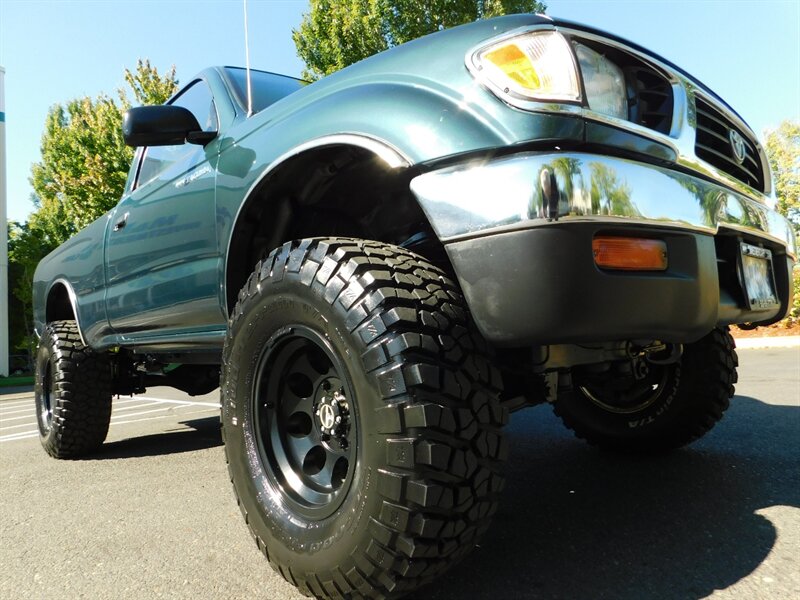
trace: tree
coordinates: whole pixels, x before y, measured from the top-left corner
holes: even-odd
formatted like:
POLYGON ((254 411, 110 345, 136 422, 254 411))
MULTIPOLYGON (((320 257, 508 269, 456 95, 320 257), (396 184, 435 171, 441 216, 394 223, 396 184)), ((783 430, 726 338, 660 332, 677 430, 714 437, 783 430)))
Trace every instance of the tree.
POLYGON ((27 351, 31 356, 37 340, 33 334, 32 319, 32 288, 31 284, 36 266, 41 258, 52 250, 53 246, 43 238, 42 230, 25 223, 8 221, 9 293, 9 321, 10 335, 9 339, 11 354, 15 351, 27 351))
MULTIPOLYGON (((133 154, 133 150, 124 144, 121 128, 124 112, 132 105, 124 89, 119 89, 117 99, 102 93, 96 98, 85 97, 53 106, 47 114, 41 148, 42 160, 32 166, 31 183, 40 204, 31 223, 44 231, 48 240, 58 245, 109 210, 117 203, 123 191, 133 154)), ((177 88, 174 65, 163 77, 148 61, 139 60, 135 71, 125 70, 125 78, 137 104, 163 104, 177 88)))
POLYGON ((766 150, 773 173, 773 181, 778 201, 778 210, 794 223, 796 230, 800 230, 800 121, 794 120, 784 120, 777 129, 769 132, 766 137, 766 150))
MULTIPOLYGON (((178 82, 176 75, 176 69, 174 65, 164 75, 160 75, 156 67, 152 67, 149 60, 138 59, 135 72, 125 69, 125 79, 134 95, 136 103, 144 105, 164 104, 177 91, 178 82)), ((119 91, 124 105, 126 103, 124 91, 119 91)))
POLYGON ((534 0, 430 0, 423 2, 416 0, 311 0, 310 11, 305 14, 299 29, 293 31, 293 38, 299 55, 306 65, 303 75, 306 79, 315 80, 381 51, 439 30, 485 18, 507 14, 526 12, 544 12, 545 4, 534 0))

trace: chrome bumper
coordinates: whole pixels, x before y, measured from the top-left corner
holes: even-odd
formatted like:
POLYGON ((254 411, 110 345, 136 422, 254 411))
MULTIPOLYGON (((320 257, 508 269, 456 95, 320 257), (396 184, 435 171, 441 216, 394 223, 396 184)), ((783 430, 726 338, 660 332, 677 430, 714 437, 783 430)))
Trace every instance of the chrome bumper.
POLYGON ((441 241, 448 243, 494 233, 573 222, 607 222, 617 225, 642 223, 653 226, 674 227, 713 235, 724 229, 735 230, 782 245, 793 260, 797 257, 793 231, 789 222, 770 207, 775 201, 764 196, 749 197, 717 184, 677 171, 624 159, 591 154, 590 153, 524 153, 493 160, 475 161, 422 174, 412 180, 411 187, 441 241))

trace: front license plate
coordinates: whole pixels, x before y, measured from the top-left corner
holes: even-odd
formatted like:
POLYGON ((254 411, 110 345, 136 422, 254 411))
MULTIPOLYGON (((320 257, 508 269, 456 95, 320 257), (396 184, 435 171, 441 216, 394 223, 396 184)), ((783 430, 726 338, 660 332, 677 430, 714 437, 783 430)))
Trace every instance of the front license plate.
POLYGON ((741 243, 741 269, 745 294, 745 301, 749 310, 767 310, 776 308, 780 306, 775 290, 775 285, 772 264, 772 255, 770 250, 744 243, 741 243))

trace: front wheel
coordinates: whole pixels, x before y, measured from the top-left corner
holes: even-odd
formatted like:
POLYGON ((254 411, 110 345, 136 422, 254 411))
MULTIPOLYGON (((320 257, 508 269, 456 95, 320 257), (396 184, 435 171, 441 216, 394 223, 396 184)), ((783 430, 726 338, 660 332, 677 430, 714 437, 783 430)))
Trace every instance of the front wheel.
MULTIPOLYGON (((721 419, 734 392, 738 363, 734 341, 727 328, 717 328, 695 343, 687 344, 679 361, 672 364, 650 364, 645 375, 634 376, 631 369, 614 371, 614 364, 600 370, 587 367, 573 373, 573 390, 560 396, 554 404, 555 412, 576 435, 597 446, 622 451, 663 451, 683 446, 703 436, 721 419)), ((630 366, 620 362, 618 366, 630 366)))
POLYGON ((432 579, 468 552, 488 525, 503 481, 498 471, 506 451, 500 428, 507 417, 498 400, 499 373, 489 364, 484 343, 471 327, 463 299, 453 283, 437 268, 402 248, 375 242, 335 238, 287 243, 259 264, 242 290, 232 316, 224 352, 222 383, 222 417, 226 456, 235 493, 252 535, 273 566, 304 593, 321 598, 395 598, 432 579))

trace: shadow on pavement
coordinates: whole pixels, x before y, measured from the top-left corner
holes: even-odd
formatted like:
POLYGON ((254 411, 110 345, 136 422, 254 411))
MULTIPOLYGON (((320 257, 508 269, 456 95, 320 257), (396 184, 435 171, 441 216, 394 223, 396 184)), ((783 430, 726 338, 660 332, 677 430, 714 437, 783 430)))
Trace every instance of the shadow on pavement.
POLYGON ((481 544, 463 563, 411 597, 417 600, 438 600, 472 598, 555 598, 584 599, 699 598, 732 585, 749 574, 765 559, 776 541, 776 530, 770 521, 754 512, 775 505, 800 506, 800 476, 796 465, 800 449, 800 407, 769 405, 750 397, 735 397, 727 415, 706 438, 670 455, 655 457, 622 456, 598 451, 572 438, 545 406, 513 414, 508 431, 511 450, 505 491, 495 521, 481 544))
POLYGON ((97 453, 86 457, 86 460, 103 460, 165 455, 201 450, 222 445, 219 416, 214 416, 180 422, 180 424, 191 428, 191 430, 172 431, 156 434, 133 437, 122 440, 104 444, 97 453))

